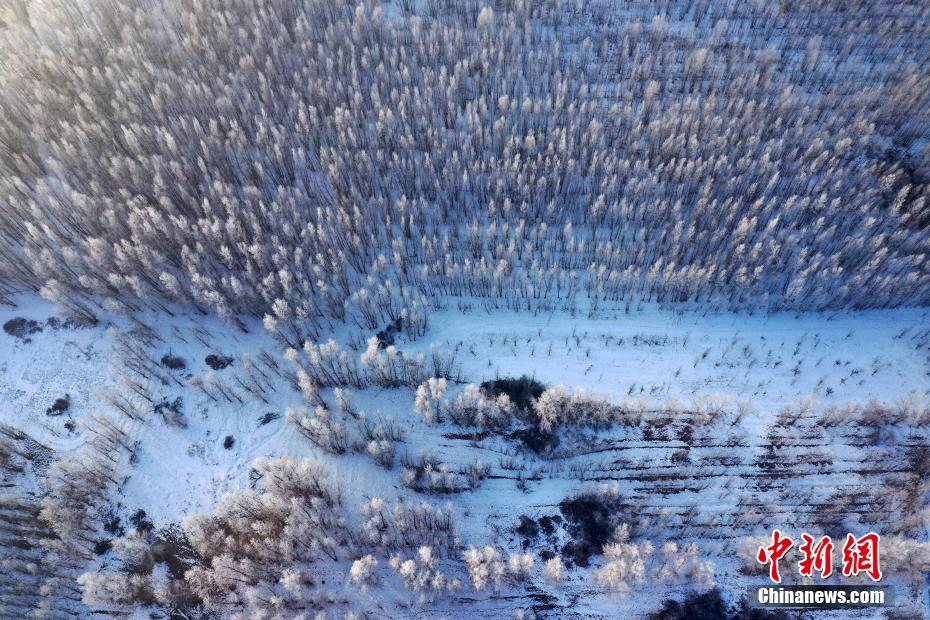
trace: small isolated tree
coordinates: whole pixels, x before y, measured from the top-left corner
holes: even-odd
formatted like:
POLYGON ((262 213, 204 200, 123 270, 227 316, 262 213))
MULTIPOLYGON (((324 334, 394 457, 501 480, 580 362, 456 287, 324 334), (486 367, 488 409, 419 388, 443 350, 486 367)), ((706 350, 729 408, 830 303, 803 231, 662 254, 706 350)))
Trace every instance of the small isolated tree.
POLYGON ((429 379, 417 388, 414 404, 414 409, 419 416, 427 423, 433 424, 442 422, 446 411, 448 404, 444 397, 448 387, 447 379, 434 377, 429 379))
POLYGON ((301 434, 322 449, 330 453, 341 454, 348 450, 350 442, 345 425, 334 417, 330 411, 324 406, 317 406, 311 413, 303 408, 287 410, 286 415, 287 420, 295 425, 301 434))
POLYGON ((543 566, 543 573, 547 580, 553 583, 559 583, 565 578, 565 569, 564 564, 560 556, 556 555, 548 560, 546 560, 543 566))
POLYGON ((364 556, 353 562, 350 571, 350 579, 363 590, 377 581, 377 575, 376 571, 378 563, 377 559, 370 554, 364 556))
POLYGON ((484 6, 480 11, 477 18, 477 25, 480 31, 489 31, 493 29, 494 23, 494 12, 492 8, 488 6, 484 6))
POLYGON ((917 588, 925 583, 925 576, 930 570, 930 543, 906 538, 886 536, 882 538, 882 554, 891 560, 885 563, 886 573, 901 575, 912 585, 917 588))
POLYGON ((535 562, 535 555, 532 551, 525 553, 514 553, 509 556, 507 565, 508 569, 508 573, 514 581, 519 582, 526 580, 531 573, 535 562))
POLYGON ((752 537, 743 537, 736 545, 736 554, 742 561, 742 570, 749 574, 762 574, 765 570, 765 566, 757 561, 758 550, 762 547, 768 545, 770 541, 764 536, 756 536, 752 537))

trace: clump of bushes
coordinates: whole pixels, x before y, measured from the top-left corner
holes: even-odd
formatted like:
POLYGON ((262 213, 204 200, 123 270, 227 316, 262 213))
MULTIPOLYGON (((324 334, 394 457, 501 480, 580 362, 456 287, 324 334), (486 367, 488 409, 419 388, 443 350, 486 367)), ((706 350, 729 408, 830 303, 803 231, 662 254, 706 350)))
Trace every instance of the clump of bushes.
POLYGON ((231 365, 234 361, 232 357, 213 354, 205 356, 205 363, 214 370, 221 370, 231 365))
POLYGON ((692 592, 681 601, 670 599, 665 601, 662 607, 648 616, 649 620, 788 620, 789 616, 784 611, 755 608, 749 608, 743 603, 738 607, 732 609, 727 606, 718 588, 714 588, 702 593, 692 592))
POLYGON ((390 323, 382 330, 376 333, 378 348, 384 349, 395 344, 396 335, 402 331, 403 327, 403 317, 398 317, 396 320, 390 323))
POLYGON ((25 339, 30 335, 42 331, 42 326, 34 320, 17 317, 4 322, 3 329, 7 334, 20 339, 25 339))
POLYGON ((538 454, 547 452, 559 446, 559 442, 558 435, 552 432, 540 429, 536 427, 529 427, 513 431, 509 436, 509 439, 519 441, 528 449, 538 454))
POLYGON ((146 511, 143 509, 137 509, 130 517, 130 523, 138 530, 143 533, 151 532, 154 528, 154 524, 148 517, 146 511))
POLYGON ((437 423, 449 420, 458 425, 491 428, 503 428, 511 424, 514 407, 507 395, 489 396, 476 385, 470 384, 453 396, 448 393, 448 381, 443 378, 431 378, 418 386, 414 406, 415 410, 422 419, 429 423, 437 423))
POLYGON ((173 370, 180 370, 186 368, 186 361, 183 357, 175 356, 169 353, 164 355, 161 359, 161 364, 166 367, 173 370))
POLYGON ((61 415, 67 411, 70 407, 70 395, 66 393, 64 397, 56 399, 52 405, 46 410, 46 415, 51 416, 56 416, 61 415))
POLYGON ((402 485, 416 491, 427 493, 454 493, 467 491, 474 488, 490 474, 489 466, 477 460, 456 471, 443 464, 433 452, 413 457, 407 454, 402 455, 401 463, 404 469, 401 478, 402 485))
POLYGON ((518 378, 502 378, 486 381, 480 384, 480 388, 487 396, 496 398, 504 393, 519 411, 527 416, 534 417, 533 402, 542 395, 546 388, 544 384, 528 376, 524 375, 518 378))
POLYGON ((617 527, 621 524, 628 521, 625 508, 617 492, 613 488, 585 491, 574 497, 564 499, 558 504, 568 532, 573 539, 562 547, 562 555, 579 566, 587 567, 591 556, 601 554, 603 547, 611 541, 617 527))
POLYGON ((183 402, 182 397, 176 397, 172 402, 166 398, 154 405, 154 413, 160 415, 168 426, 180 428, 186 428, 188 423, 186 417, 183 412, 183 402))

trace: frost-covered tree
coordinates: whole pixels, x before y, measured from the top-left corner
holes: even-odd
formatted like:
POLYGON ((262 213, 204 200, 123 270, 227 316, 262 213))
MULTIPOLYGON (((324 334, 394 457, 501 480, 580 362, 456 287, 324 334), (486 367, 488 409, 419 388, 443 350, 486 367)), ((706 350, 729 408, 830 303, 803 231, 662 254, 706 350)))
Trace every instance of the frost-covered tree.
POLYGON ((345 453, 350 447, 351 442, 344 422, 338 420, 325 406, 319 405, 311 412, 304 409, 288 409, 286 413, 287 420, 294 425, 298 432, 322 449, 330 453, 339 454, 345 453))
POLYGON ((354 561, 351 566, 350 573, 350 577, 352 581, 363 589, 377 581, 377 570, 378 560, 369 554, 362 557, 354 561))
POLYGON ((606 562, 594 572, 593 576, 596 583, 622 594, 628 593, 634 585, 642 583, 647 579, 647 563, 653 551, 653 547, 649 540, 637 543, 629 542, 629 527, 625 524, 619 526, 613 537, 613 541, 604 546, 603 551, 606 562))
POLYGON ((399 554, 391 556, 389 564, 402 579, 405 586, 412 591, 418 594, 418 599, 422 602, 428 602, 443 594, 456 592, 461 586, 459 580, 446 574, 439 565, 438 559, 432 548, 428 546, 422 546, 417 549, 415 556, 406 559, 399 554))
POLYGON ((159 0, 142 12, 130 2, 43 0, 5 19, 0 172, 0 297, 28 287, 89 318, 97 301, 129 311, 181 303, 235 320, 254 316, 289 348, 317 338, 331 319, 347 319, 368 330, 399 320, 411 338, 423 333, 430 305, 443 296, 474 296, 493 306, 523 310, 576 309, 582 295, 595 307, 606 301, 709 304, 713 307, 812 308, 917 305, 930 301, 927 261, 927 72, 929 19, 908 3, 781 5, 632 2, 619 24, 616 5, 600 1, 568 4, 552 1, 495 5, 432 3, 425 10, 387 11, 375 1, 333 5, 319 0, 254 4, 230 0, 208 8, 187 0, 159 0))
POLYGON ((543 571, 546 579, 553 583, 559 583, 565 578, 565 568, 561 556, 557 555, 545 561, 543 565, 543 571))
POLYGON ((463 557, 474 589, 479 592, 489 586, 499 588, 505 573, 506 564, 496 549, 492 545, 481 548, 471 546, 464 552, 463 557))
POLYGON ((185 525, 192 547, 202 561, 184 574, 195 594, 209 606, 235 605, 258 614, 273 607, 281 613, 316 606, 325 593, 308 568, 314 562, 337 561, 348 541, 339 490, 334 487, 322 466, 310 459, 281 458, 259 459, 255 466, 261 477, 263 488, 259 491, 248 490, 226 496, 209 515, 194 515, 186 519, 185 525))
POLYGON ((507 571, 509 576, 517 582, 523 582, 531 573, 535 563, 535 554, 532 552, 524 553, 512 553, 509 557, 507 563, 507 571))

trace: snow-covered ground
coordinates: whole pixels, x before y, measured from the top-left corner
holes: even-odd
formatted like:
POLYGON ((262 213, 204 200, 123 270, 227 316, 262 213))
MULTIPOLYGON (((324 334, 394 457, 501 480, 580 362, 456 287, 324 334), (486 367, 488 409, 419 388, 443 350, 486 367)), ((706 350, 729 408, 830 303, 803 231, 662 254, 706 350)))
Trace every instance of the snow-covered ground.
MULTIPOLYGON (((684 401, 719 393, 753 402, 754 412, 741 425, 749 440, 732 450, 738 461, 727 473, 737 479, 760 454, 764 436, 781 406, 811 396, 822 403, 877 400, 889 402, 909 394, 930 395, 930 357, 927 310, 761 315, 602 311, 595 317, 449 309, 432 313, 427 334, 413 343, 400 338, 397 344, 404 351, 427 351, 435 341, 454 351, 463 381, 476 383, 493 378, 529 375, 544 383, 601 393, 616 401, 629 397, 684 401)), ((186 425, 171 424, 148 403, 138 402, 146 420, 135 427, 136 449, 111 504, 124 523, 141 508, 158 528, 179 522, 189 514, 209 511, 220 495, 251 486, 253 461, 261 456, 308 455, 323 461, 345 491, 345 505, 357 506, 376 495, 391 501, 410 492, 401 485, 399 468, 384 469, 363 454, 329 455, 309 443, 285 418, 285 410, 302 406, 302 395, 284 378, 289 367, 277 343, 256 324, 247 333, 214 319, 181 314, 152 321, 151 355, 156 361, 166 354, 184 358, 185 369, 163 370, 166 379, 146 385, 155 402, 178 400, 186 425), (280 367, 280 376, 264 365, 271 388, 257 396, 235 386, 248 359, 257 360, 264 351, 280 367), (190 385, 188 380, 213 376, 237 394, 230 399, 212 397, 190 385), (230 366, 213 371, 204 360, 209 354, 232 357, 230 366)), ((476 436, 451 425, 428 426, 413 413, 414 389, 370 387, 353 393, 357 408, 369 415, 393 419, 404 435, 400 453, 432 452, 453 470, 479 459, 491 467, 490 476, 470 492, 422 497, 452 504, 462 542, 520 550, 521 540, 512 530, 520 514, 538 518, 559 513, 558 503, 605 471, 614 471, 623 494, 642 502, 658 468, 667 467, 669 455, 635 449, 613 462, 594 454, 597 448, 620 450, 624 435, 567 435, 562 446, 590 442, 590 455, 581 450, 550 461, 516 448, 501 437, 476 436), (530 477, 521 491, 517 479, 520 468, 530 477)), ((79 420, 91 410, 109 407, 98 392, 126 390, 117 378, 122 363, 112 353, 117 346, 115 331, 139 327, 113 316, 92 327, 66 324, 53 307, 38 299, 22 298, 19 307, 0 309, 0 324, 18 317, 36 321, 43 329, 22 337, 0 333, 0 421, 22 430, 63 456, 77 449, 85 439, 79 420), (62 415, 47 415, 46 410, 66 393, 71 405, 62 415)), ((583 614, 610 614, 620 607, 635 615, 655 608, 660 598, 684 586, 618 599, 595 588, 585 570, 570 570, 566 588, 548 591, 541 577, 514 599, 463 595, 473 615, 497 616, 503 607, 532 606, 534 592, 555 594, 553 606, 583 614)), ((777 491, 753 489, 751 480, 734 484, 725 476, 699 491, 675 489, 640 507, 640 514, 673 510, 676 502, 705 502, 704 508, 724 518, 751 492, 778 502, 777 491)), ((717 581, 734 597, 746 584, 727 541, 710 540, 704 550, 717 560, 717 581)), ((692 452, 692 465, 701 462, 700 446, 692 452)), ((334 331, 345 342, 349 329, 334 331)), ((391 610, 398 617, 414 613, 391 610)))
POLYGON ((548 384, 560 384, 601 392, 615 399, 631 396, 646 396, 661 400, 673 395, 686 400, 696 395, 720 393, 751 400, 764 415, 800 397, 811 395, 820 402, 891 400, 910 392, 930 395, 930 312, 923 310, 910 310, 793 314, 676 313, 654 310, 631 313, 602 311, 596 319, 553 314, 536 316, 507 312, 434 313, 424 342, 440 341, 460 346, 463 371, 469 381, 529 374, 548 384))

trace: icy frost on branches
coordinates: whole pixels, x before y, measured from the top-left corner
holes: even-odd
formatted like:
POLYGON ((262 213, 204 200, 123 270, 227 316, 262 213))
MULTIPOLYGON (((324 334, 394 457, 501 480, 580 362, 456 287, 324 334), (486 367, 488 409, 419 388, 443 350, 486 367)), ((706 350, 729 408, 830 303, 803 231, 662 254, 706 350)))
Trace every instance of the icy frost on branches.
POLYGON ((448 383, 444 378, 431 378, 417 388, 414 405, 414 409, 423 420, 429 423, 439 423, 447 419, 461 426, 474 426, 486 428, 498 428, 507 426, 512 420, 515 407, 505 393, 493 398, 486 396, 477 385, 469 384, 452 397, 447 395, 448 383))

